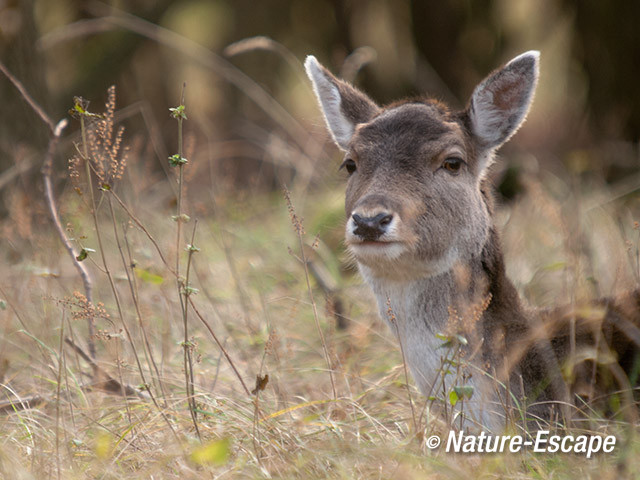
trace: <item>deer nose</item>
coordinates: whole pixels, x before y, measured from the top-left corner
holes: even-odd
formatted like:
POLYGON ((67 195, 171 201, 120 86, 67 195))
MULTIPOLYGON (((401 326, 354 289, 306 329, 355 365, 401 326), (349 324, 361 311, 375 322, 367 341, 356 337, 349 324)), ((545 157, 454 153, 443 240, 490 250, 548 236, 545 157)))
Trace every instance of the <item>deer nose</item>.
POLYGON ((380 213, 372 217, 364 217, 355 213, 351 216, 356 227, 353 231, 353 234, 358 236, 367 241, 374 241, 384 234, 388 225, 390 224, 393 218, 393 215, 388 213, 380 213))

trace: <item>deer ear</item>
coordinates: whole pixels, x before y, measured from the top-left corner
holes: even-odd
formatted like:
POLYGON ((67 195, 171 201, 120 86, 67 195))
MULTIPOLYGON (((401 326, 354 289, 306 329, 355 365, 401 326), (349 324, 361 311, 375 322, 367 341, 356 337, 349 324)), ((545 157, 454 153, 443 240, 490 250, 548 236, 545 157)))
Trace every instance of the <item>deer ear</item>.
POLYGON ((365 123, 378 113, 379 109, 377 105, 363 93, 347 83, 336 78, 312 56, 308 56, 305 62, 306 72, 312 83, 314 92, 324 115, 329 131, 338 147, 343 150, 347 150, 349 142, 355 130, 355 126, 360 123, 365 123))
POLYGON ((490 75, 476 87, 472 95, 468 109, 469 116, 473 133, 487 149, 493 149, 498 147, 508 140, 518 129, 523 122, 529 110, 537 83, 539 71, 539 51, 529 51, 513 59, 503 67, 490 75))

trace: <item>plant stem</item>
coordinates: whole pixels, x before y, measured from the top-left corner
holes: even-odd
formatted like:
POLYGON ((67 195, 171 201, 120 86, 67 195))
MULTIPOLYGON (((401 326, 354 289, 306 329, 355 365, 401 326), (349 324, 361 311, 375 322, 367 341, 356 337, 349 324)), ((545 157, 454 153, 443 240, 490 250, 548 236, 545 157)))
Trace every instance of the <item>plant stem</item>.
POLYGON ((185 85, 183 85, 180 104, 178 108, 178 113, 174 115, 178 123, 178 156, 180 160, 178 164, 178 191, 176 220, 177 224, 176 233, 176 263, 175 270, 178 293, 180 300, 182 315, 184 336, 183 341, 183 358, 185 377, 185 385, 188 405, 197 436, 200 438, 199 428, 197 422, 197 413, 196 408, 192 357, 191 356, 191 342, 189 341, 188 322, 188 298, 189 294, 188 285, 188 279, 190 259, 187 268, 187 278, 182 279, 180 274, 181 233, 183 220, 182 211, 182 201, 184 180, 183 145, 183 128, 185 97, 184 99, 185 85))
POLYGON ((211 327, 198 310, 195 305, 192 298, 189 297, 188 300, 189 303, 199 319, 207 329, 218 346, 230 365, 240 382, 247 396, 251 395, 249 390, 246 385, 241 376, 230 356, 216 335, 211 327))
POLYGON ((56 412, 55 435, 56 463, 58 480, 61 478, 59 443, 60 444, 59 434, 60 414, 60 398, 62 375, 64 364, 63 348, 64 342, 64 331, 65 317, 64 312, 61 318, 60 333, 60 338, 58 354, 58 369, 56 391, 56 412))
MULTIPOLYGON (((111 274, 108 268, 104 254, 102 253, 103 262, 112 290, 114 294, 120 319, 133 352, 142 382, 146 387, 148 384, 139 357, 137 350, 129 329, 125 321, 121 307, 119 297, 111 274)), ((179 444, 179 440, 177 434, 162 408, 161 408, 152 392, 151 388, 147 388, 150 397, 155 406, 169 427, 179 444)), ((114 225, 114 233, 119 250, 121 251, 121 247, 117 233, 115 221, 115 215, 112 202, 110 196, 107 196, 107 202, 109 206, 114 225)), ((124 383, 122 383, 122 377, 119 378, 124 390, 124 383)), ((120 365, 118 365, 118 370, 120 373, 120 365)), ((126 403, 128 411, 129 411, 128 403, 126 403)))
POLYGON ((306 257, 303 238, 303 227, 300 219, 296 216, 289 192, 285 186, 285 198, 288 204, 294 228, 298 238, 300 249, 300 258, 302 262, 305 274, 306 285, 312 308, 315 323, 321 342, 329 374, 334 400, 337 400, 337 392, 333 375, 333 371, 330 357, 325 338, 321 327, 317 308, 310 283, 310 278, 308 266, 308 262, 306 257))

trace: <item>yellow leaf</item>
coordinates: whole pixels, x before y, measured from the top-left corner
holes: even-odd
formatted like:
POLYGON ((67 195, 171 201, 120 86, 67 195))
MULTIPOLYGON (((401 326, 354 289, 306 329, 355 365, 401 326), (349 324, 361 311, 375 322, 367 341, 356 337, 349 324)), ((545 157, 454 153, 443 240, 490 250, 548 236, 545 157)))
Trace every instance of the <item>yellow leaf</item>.
POLYGON ((164 279, 162 276, 152 273, 147 270, 141 269, 136 268, 136 274, 143 282, 150 283, 155 285, 159 285, 163 283, 164 279))
POLYGON ((200 465, 210 464, 221 465, 227 462, 230 451, 230 440, 227 438, 224 439, 213 441, 198 447, 191 453, 190 457, 192 461, 200 465))
POLYGON ((307 407, 309 406, 321 404, 333 402, 335 400, 315 400, 306 402, 286 408, 282 410, 273 413, 261 419, 260 422, 262 422, 265 420, 278 417, 279 416, 293 411, 298 409, 307 407))
POLYGON ((100 432, 96 438, 95 441, 94 451, 97 458, 103 460, 110 458, 113 450, 113 441, 111 435, 106 432, 100 432))

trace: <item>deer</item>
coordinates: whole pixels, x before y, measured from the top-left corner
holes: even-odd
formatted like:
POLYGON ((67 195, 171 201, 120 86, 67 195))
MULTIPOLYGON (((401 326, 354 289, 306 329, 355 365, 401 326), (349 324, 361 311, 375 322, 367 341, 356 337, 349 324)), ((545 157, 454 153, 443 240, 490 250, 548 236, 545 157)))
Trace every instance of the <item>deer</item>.
POLYGON ((640 348, 640 294, 634 291, 617 300, 599 302, 604 312, 596 321, 579 318, 567 307, 538 312, 526 306, 506 274, 500 236, 494 220, 495 203, 488 173, 498 149, 516 133, 528 115, 538 81, 540 52, 528 50, 494 71, 476 86, 465 108, 457 111, 430 96, 403 100, 382 107, 348 82, 338 79, 312 55, 306 57, 305 68, 332 140, 345 156, 340 168, 348 173, 345 197, 345 245, 357 264, 358 270, 376 298, 380 314, 398 340, 404 359, 419 390, 429 398, 443 381, 445 390, 453 388, 456 379, 442 379, 443 339, 457 339, 468 372, 463 381, 471 393, 466 401, 465 423, 496 431, 504 428, 510 419, 505 407, 512 401, 525 406, 526 415, 546 420, 561 411, 564 419, 572 413, 567 409, 577 394, 562 371, 570 354, 583 344, 616 352, 615 382, 601 380, 595 360, 572 372, 588 383, 603 383, 607 389, 630 387, 626 375, 637 365, 640 348))

